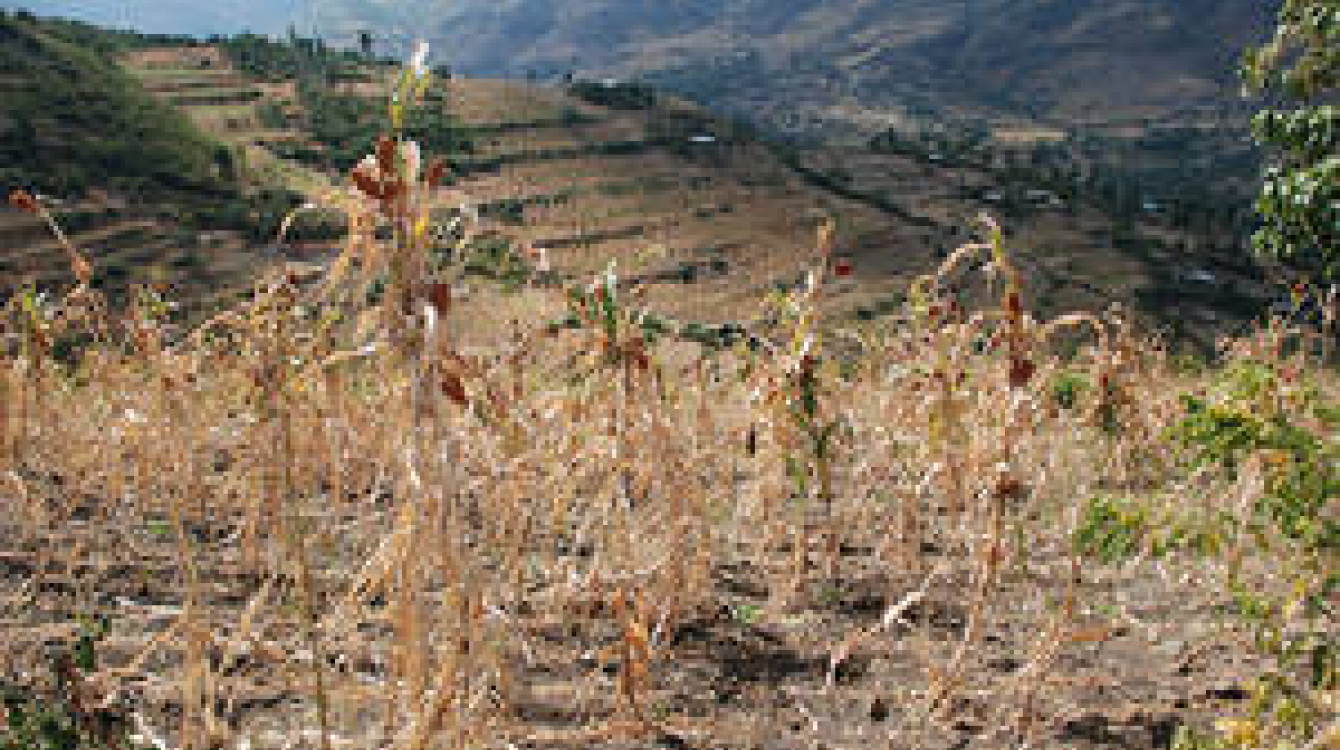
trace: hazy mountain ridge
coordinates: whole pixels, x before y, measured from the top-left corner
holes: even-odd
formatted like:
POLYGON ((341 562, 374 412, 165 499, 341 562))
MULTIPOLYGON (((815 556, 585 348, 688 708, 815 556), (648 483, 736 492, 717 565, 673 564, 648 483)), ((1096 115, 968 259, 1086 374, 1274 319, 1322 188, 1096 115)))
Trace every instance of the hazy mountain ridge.
POLYGON ((834 119, 820 110, 837 105, 882 117, 912 101, 983 116, 1018 115, 1033 118, 1171 118, 1190 108, 1234 108, 1239 90, 1232 70, 1244 47, 1265 35, 1278 0, 927 0, 426 0, 410 6, 389 0, 226 0, 190 10, 171 0, 100 1, 46 0, 39 4, 16 2, 47 14, 76 16, 100 23, 185 33, 250 30, 280 34, 290 25, 347 44, 359 28, 378 32, 384 53, 402 54, 409 38, 426 37, 435 42, 434 57, 468 74, 555 77, 567 73, 641 77, 714 105, 750 113, 775 126, 787 118, 778 109, 810 108, 809 116, 834 119))
MULTIPOLYGON (((921 0, 689 0, 656 3, 651 0, 517 0, 501 3, 467 1, 450 5, 430 3, 418 10, 448 61, 471 73, 520 75, 530 71, 552 72, 569 68, 588 73, 653 74, 684 67, 720 66, 722 60, 753 58, 766 78, 784 88, 792 74, 814 68, 828 71, 836 85, 850 87, 883 78, 891 88, 911 77, 923 77, 947 99, 1009 97, 1076 112, 1105 100, 1114 105, 1167 108, 1197 101, 1234 98, 1233 65, 1244 47, 1267 30, 1272 5, 1251 0, 1065 0, 964 0, 958 3, 921 0)), ((350 11, 349 0, 328 0, 321 8, 333 25, 379 22, 374 4, 364 3, 350 11)))

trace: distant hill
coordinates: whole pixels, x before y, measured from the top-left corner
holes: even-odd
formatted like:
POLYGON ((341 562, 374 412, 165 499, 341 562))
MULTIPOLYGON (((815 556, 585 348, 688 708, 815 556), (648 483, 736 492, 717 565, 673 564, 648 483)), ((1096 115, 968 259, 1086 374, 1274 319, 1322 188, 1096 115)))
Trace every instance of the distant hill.
POLYGON ((482 74, 554 73, 568 70, 658 77, 722 105, 724 97, 739 96, 755 102, 811 88, 811 99, 856 98, 873 109, 914 89, 951 104, 1041 111, 1071 116, 1090 115, 1093 107, 1158 112, 1235 97, 1232 67, 1245 45, 1264 34, 1276 2, 1256 0, 450 0, 428 0, 412 5, 370 0, 325 0, 320 7, 321 23, 330 28, 372 27, 425 33, 442 43, 438 49, 463 71, 482 74))
POLYGON ((1129 204, 1172 200, 1224 206, 1234 227, 1247 223, 1261 159, 1247 132, 1254 104, 1241 100, 1235 65, 1245 47, 1265 36, 1281 0, 424 0, 410 5, 388 0, 323 0, 314 14, 322 31, 344 40, 357 28, 377 29, 384 49, 395 53, 412 37, 432 39, 437 59, 468 75, 504 76, 554 82, 568 76, 639 80, 748 121, 774 137, 858 148, 882 137, 939 144, 985 140, 992 149, 1025 151, 1023 158, 1123 194, 1129 204))
POLYGON ((1264 36, 1280 0, 453 0, 221 0, 203 5, 161 0, 8 0, 9 5, 147 31, 199 34, 244 31, 279 34, 291 26, 348 44, 359 29, 375 30, 386 53, 403 53, 410 39, 422 36, 434 41, 437 58, 467 74, 497 76, 618 75, 645 78, 712 105, 741 111, 787 131, 812 132, 853 127, 867 133, 872 122, 926 114, 983 118, 1010 116, 1083 123, 1199 117, 1207 109, 1232 108, 1238 96, 1232 68, 1246 45, 1264 36))
MULTIPOLYGON (((1111 140, 1096 150, 1114 155, 1105 166, 1134 170, 1129 179, 1144 179, 1147 159, 1166 158, 1167 137, 1150 150, 1138 142, 1154 129, 1185 132, 1196 164, 1218 170, 1217 182, 1231 183, 1241 204, 1256 175, 1256 158, 1244 141, 1250 106, 1240 100, 1234 69, 1244 47, 1266 35, 1280 0, 421 0, 410 4, 396 0, 222 0, 198 7, 167 0, 42 0, 41 10, 162 31, 194 33, 241 30, 281 35, 290 27, 351 47, 361 29, 375 32, 377 54, 399 57, 416 37, 432 40, 435 60, 468 75, 557 80, 563 76, 636 78, 760 125, 772 133, 851 144, 864 142, 891 128, 905 135, 948 130, 1004 131, 1009 139, 1040 132, 1111 140)), ((34 0, 8 0, 32 7, 34 0)))

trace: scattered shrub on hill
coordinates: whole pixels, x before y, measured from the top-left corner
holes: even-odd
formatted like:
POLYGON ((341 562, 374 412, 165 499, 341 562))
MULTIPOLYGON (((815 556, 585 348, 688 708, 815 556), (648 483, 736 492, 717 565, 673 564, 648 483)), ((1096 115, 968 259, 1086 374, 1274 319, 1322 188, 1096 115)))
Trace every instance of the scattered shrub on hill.
MULTIPOLYGON (((348 169, 371 150, 379 134, 385 132, 388 124, 383 102, 361 96, 331 92, 316 84, 304 83, 298 87, 303 110, 299 125, 313 140, 325 147, 318 162, 316 153, 294 153, 295 158, 304 159, 342 169, 348 169)), ((413 138, 429 151, 453 156, 472 152, 473 144, 469 129, 461 124, 445 107, 422 107, 410 111, 403 126, 406 136, 413 138)))
POLYGON ((0 76, 6 77, 4 118, 0 119, 0 184, 62 195, 78 195, 94 187, 156 199, 180 193, 223 198, 230 190, 216 175, 218 146, 196 130, 178 111, 153 99, 108 57, 55 36, 41 23, 3 17, 0 21, 0 76))
POLYGON ((12 14, 0 9, 0 21, 7 17, 33 24, 40 24, 43 29, 52 36, 105 57, 110 58, 129 50, 162 45, 176 45, 187 46, 200 43, 193 36, 170 34, 149 34, 130 30, 105 28, 71 18, 40 16, 22 10, 12 14))
POLYGON ((613 81, 576 81, 569 88, 569 92, 574 96, 590 103, 615 109, 634 110, 644 110, 653 107, 658 100, 654 89, 647 85, 635 82, 613 81))
POLYGON ((218 39, 217 45, 238 69, 263 79, 278 82, 307 76, 337 78, 341 80, 353 80, 361 77, 354 67, 359 61, 358 53, 352 51, 331 49, 321 39, 292 36, 287 41, 278 41, 252 33, 218 39))

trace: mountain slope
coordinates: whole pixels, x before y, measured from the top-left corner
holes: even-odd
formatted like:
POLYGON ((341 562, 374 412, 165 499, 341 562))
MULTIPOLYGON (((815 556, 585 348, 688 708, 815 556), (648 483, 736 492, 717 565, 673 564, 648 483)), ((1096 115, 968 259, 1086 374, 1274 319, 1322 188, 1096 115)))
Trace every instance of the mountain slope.
MULTIPOLYGON (((133 284, 154 281, 177 283, 185 294, 198 300, 221 290, 250 284, 257 269, 252 247, 239 254, 245 230, 267 236, 294 199, 279 190, 259 190, 244 179, 250 170, 239 149, 202 131, 170 98, 156 96, 121 65, 127 55, 146 54, 151 40, 78 23, 0 13, 0 196, 18 189, 51 196, 47 204, 68 236, 94 266, 94 284, 117 298, 133 284)), ((64 285, 72 279, 65 253, 41 219, 6 207, 0 214, 0 299, 29 281, 43 287, 64 285)))
POLYGON ((59 27, 0 14, 0 81, 6 105, 0 112, 0 186, 29 188, 64 194, 93 187, 140 192, 161 197, 164 192, 218 194, 218 145, 195 130, 177 109, 156 102, 103 52, 62 37, 59 27))
POLYGON ((389 41, 428 36, 440 61, 467 73, 556 80, 566 75, 639 79, 801 142, 864 146, 887 134, 910 140, 988 140, 999 151, 1014 149, 1067 173, 1104 176, 1093 180, 1123 183, 1128 203, 1171 200, 1229 207, 1234 228, 1247 225, 1261 158, 1247 136, 1252 104, 1241 100, 1234 68, 1243 48, 1266 34, 1279 0, 722 0, 426 0, 411 7, 388 0, 323 0, 313 13, 322 29, 344 39, 356 28, 377 28, 389 41))
POLYGON ((911 85, 949 100, 1000 106, 1025 103, 1074 115, 1093 105, 1166 108, 1233 97, 1232 65, 1245 45, 1266 31, 1273 4, 1249 0, 570 0, 470 0, 418 3, 412 11, 374 0, 325 0, 317 11, 323 27, 348 29, 361 25, 421 32, 427 28, 453 63, 468 72, 517 75, 530 71, 553 72, 570 69, 660 76, 691 89, 715 77, 734 94, 761 88, 760 97, 809 85, 835 95, 860 90, 866 104, 883 90, 893 95, 911 85))
MULTIPOLYGON (((395 0, 228 0, 187 8, 174 0, 44 0, 37 10, 153 30, 198 33, 246 29, 275 34, 290 26, 348 44, 359 29, 375 30, 385 52, 403 52, 409 39, 427 36, 441 61, 475 75, 567 74, 640 76, 717 107, 730 108, 784 129, 808 131, 853 128, 868 134, 867 119, 901 118, 909 106, 937 117, 1020 117, 1073 121, 1194 118, 1204 109, 1231 108, 1238 95, 1233 69, 1243 47, 1265 35, 1279 0, 759 0, 424 0, 411 5, 395 0), (815 127, 795 127, 795 111, 803 107, 815 127)), ((33 8, 32 0, 10 0, 33 8)))

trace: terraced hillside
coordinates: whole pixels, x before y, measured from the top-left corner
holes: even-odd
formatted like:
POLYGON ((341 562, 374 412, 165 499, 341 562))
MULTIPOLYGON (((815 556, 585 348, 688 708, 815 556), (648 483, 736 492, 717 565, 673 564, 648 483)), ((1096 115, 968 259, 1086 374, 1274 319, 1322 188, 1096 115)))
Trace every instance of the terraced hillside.
POLYGON ((320 7, 320 26, 333 31, 366 28, 428 36, 449 51, 451 63, 472 74, 521 76, 528 73, 638 76, 781 128, 805 132, 863 129, 873 121, 943 119, 954 114, 978 121, 1013 117, 1102 130, 1145 121, 1204 122, 1206 114, 1232 107, 1238 96, 1232 72, 1244 46, 1263 37, 1278 3, 1253 0, 717 0, 479 0, 425 1, 410 8, 391 3, 331 0, 320 7))
MULTIPOLYGON (((802 283, 821 216, 837 220, 836 252, 850 259, 853 271, 826 300, 826 312, 835 320, 871 317, 898 306, 911 279, 935 267, 953 248, 971 239, 974 219, 984 211, 1002 220, 1011 251, 1026 280, 1027 304, 1045 314, 1120 304, 1203 344, 1258 312, 1265 293, 1258 270, 1235 259, 1233 251, 1205 252, 1203 238, 1153 213, 1114 217, 1108 207, 1081 194, 1057 195, 1021 174, 931 154, 780 148, 695 105, 662 94, 636 106, 607 101, 599 86, 571 90, 490 79, 437 80, 411 130, 430 152, 451 158, 460 201, 479 206, 482 220, 469 269, 495 278, 498 264, 534 265, 542 255, 560 279, 583 280, 615 263, 621 278, 641 283, 642 303, 660 314, 705 323, 754 320, 769 292, 802 283)), ((145 88, 227 147, 236 180, 253 192, 284 189, 312 198, 344 180, 342 172, 364 153, 384 124, 384 99, 392 69, 358 65, 334 75, 260 75, 240 67, 223 46, 196 45, 137 49, 122 61, 145 88)), ((136 277, 152 268, 191 289, 227 295, 276 258, 321 260, 338 245, 327 231, 280 247, 233 231, 188 235, 151 222, 92 225, 77 241, 96 249, 95 259, 136 277)), ((511 316, 558 313, 559 303, 548 289, 501 290, 490 279, 467 280, 470 293, 500 326, 511 316)), ((24 258, 61 259, 38 244, 13 256, 14 271, 27 271, 24 258)), ((40 236, 29 221, 7 216, 12 238, 40 236)), ((493 335, 479 315, 464 313, 479 337, 493 335)), ((985 291, 965 283, 962 294, 970 305, 985 291)))
POLYGON ((122 63, 151 94, 181 110, 201 129, 228 145, 244 168, 243 179, 257 186, 279 184, 309 191, 328 184, 318 172, 276 159, 263 145, 280 141, 310 143, 304 134, 292 130, 268 128, 262 123, 260 108, 263 103, 289 99, 294 95, 294 83, 264 81, 235 69, 229 59, 217 48, 206 46, 152 48, 136 51, 123 58, 122 63))
MULTIPOLYGON (((458 80, 451 85, 449 105, 474 132, 475 153, 460 160, 465 190, 518 246, 544 247, 557 267, 574 276, 591 275, 616 260, 620 273, 643 281, 648 306, 680 318, 710 322, 751 319, 768 291, 800 283, 804 260, 812 256, 817 216, 835 216, 839 228, 837 250, 852 259, 854 273, 827 302, 834 318, 871 316, 897 305, 911 278, 930 269, 970 237, 974 218, 985 211, 1001 219, 1028 286, 1029 303, 1046 313, 1124 305, 1203 343, 1255 312, 1265 291, 1258 271, 1232 253, 1199 247, 1200 239, 1156 214, 1115 219, 1102 204, 1079 195, 1055 196, 1021 178, 1011 182, 989 167, 954 164, 913 154, 897 155, 827 149, 793 152, 769 146, 695 106, 664 97, 653 110, 621 110, 592 105, 563 91, 498 81, 458 80)), ((982 291, 964 286, 967 300, 982 291)))
MULTIPOLYGON (((234 159, 224 146, 192 125, 178 107, 156 101, 114 61, 118 50, 140 48, 146 40, 127 34, 113 34, 82 25, 0 14, 0 78, 5 104, 0 116, 0 188, 5 192, 20 189, 51 197, 47 204, 74 243, 94 264, 94 283, 118 297, 133 283, 162 282, 177 285, 190 303, 206 306, 219 289, 246 285, 254 273, 254 262, 239 242, 221 243, 222 235, 196 231, 203 226, 214 225, 244 229, 251 219, 248 214, 261 208, 233 178, 234 159)), ((0 214, 0 277, 5 280, 3 297, 20 284, 32 283, 46 289, 71 279, 66 255, 41 218, 6 207, 0 214)))
POLYGON ((412 9, 392 3, 331 0, 321 5, 319 27, 341 39, 359 27, 379 29, 389 40, 425 36, 441 48, 440 57, 467 74, 558 79, 566 75, 634 79, 679 93, 789 138, 859 146, 888 131, 909 138, 977 138, 1059 169, 1101 173, 1109 190, 1214 207, 1233 205, 1235 214, 1215 221, 1246 234, 1261 155, 1247 136, 1253 103, 1242 100, 1234 70, 1245 46, 1263 40, 1279 2, 1251 0, 684 0, 462 0, 417 2, 412 9))

